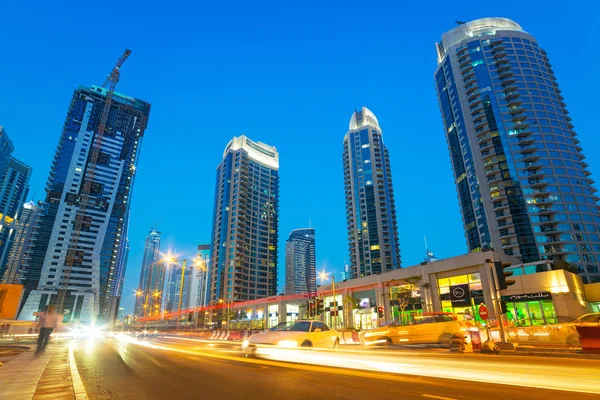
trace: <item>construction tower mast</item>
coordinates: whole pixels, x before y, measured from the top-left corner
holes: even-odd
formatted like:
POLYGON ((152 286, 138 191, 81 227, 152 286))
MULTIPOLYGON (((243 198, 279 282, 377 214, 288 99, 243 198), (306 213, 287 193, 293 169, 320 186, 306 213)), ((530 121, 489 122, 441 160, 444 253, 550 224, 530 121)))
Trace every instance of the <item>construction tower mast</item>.
POLYGON ((88 206, 95 206, 95 198, 90 196, 92 185, 94 179, 96 164, 101 151, 102 142, 106 129, 115 89, 120 77, 120 68, 132 51, 127 48, 101 86, 106 89, 108 87, 100 120, 97 129, 88 161, 83 184, 79 197, 79 209, 76 215, 74 226, 60 285, 57 296, 57 309, 59 313, 64 314, 64 305, 68 290, 69 282, 72 272, 73 266, 82 265, 84 254, 78 250, 78 246, 80 235, 86 219, 86 210, 88 206))

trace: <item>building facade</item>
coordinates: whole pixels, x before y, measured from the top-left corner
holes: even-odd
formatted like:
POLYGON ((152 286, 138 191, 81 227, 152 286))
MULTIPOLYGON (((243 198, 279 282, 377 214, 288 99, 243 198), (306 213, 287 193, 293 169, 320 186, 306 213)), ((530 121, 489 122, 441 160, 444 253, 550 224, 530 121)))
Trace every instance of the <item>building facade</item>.
MULTIPOLYGON (((202 308, 204 308, 207 304, 207 298, 209 287, 210 255, 210 244, 200 244, 197 249, 197 263, 195 263, 191 276, 190 291, 190 300, 187 308, 193 309, 193 320, 197 322, 202 308)), ((202 312, 202 316, 204 316, 203 311, 202 312)))
POLYGON ((217 173, 213 222, 213 230, 211 239, 210 304, 217 304, 220 300, 229 303, 271 296, 277 293, 277 270, 279 183, 279 156, 275 148, 260 142, 255 142, 243 135, 232 139, 226 147, 223 156, 223 160, 217 169, 217 173))
POLYGON ((165 264, 164 285, 162 295, 162 309, 163 313, 170 313, 177 311, 181 276, 181 266, 178 260, 167 260, 163 263, 165 264))
MULTIPOLYGON (((134 316, 139 317, 145 314, 148 298, 158 289, 150 284, 155 268, 159 268, 157 265, 160 259, 160 249, 161 233, 155 229, 151 229, 147 237, 146 237, 139 282, 136 301, 134 309, 134 316)), ((162 285, 157 291, 162 291, 162 285)))
POLYGON ((17 219, 27 196, 29 188, 28 184, 32 172, 32 168, 13 157, 9 157, 9 161, 4 173, 4 178, 1 182, 0 191, 0 276, 3 276, 6 266, 9 249, 16 229, 17 219))
POLYGON ((37 283, 37 287, 29 293, 20 314, 20 319, 34 319, 34 313, 50 304, 57 304, 65 316, 66 321, 91 322, 97 320, 108 320, 117 313, 120 294, 115 291, 124 264, 118 262, 126 244, 126 230, 139 150, 149 116, 150 104, 117 93, 113 96, 104 133, 101 138, 97 133, 107 98, 107 89, 95 86, 80 86, 74 93, 54 159, 46 187, 46 199, 40 222, 35 231, 24 268, 25 286, 37 283))
POLYGON ((286 242, 285 257, 285 268, 286 273, 285 278, 285 294, 316 293, 316 270, 315 247, 315 232, 314 228, 305 228, 303 229, 296 229, 291 232, 286 242))
POLYGON ((30 201, 23 205, 14 229, 3 277, 3 283, 18 284, 22 281, 21 272, 22 268, 27 250, 28 250, 35 225, 38 220, 39 207, 34 202, 30 201))
POLYGON ((585 282, 600 281, 600 215, 598 211, 598 199, 584 156, 548 57, 535 38, 523 30, 516 22, 502 18, 486 18, 462 24, 443 34, 441 42, 437 44, 438 66, 435 72, 436 85, 469 251, 479 251, 491 248, 519 258, 524 262, 561 259, 576 266, 585 282))
POLYGON ((378 120, 372 112, 363 106, 361 111, 355 111, 350 122, 350 129, 344 138, 343 160, 348 238, 350 258, 349 267, 349 278, 355 278, 397 269, 401 267, 401 262, 390 161, 388 151, 384 144, 378 120))
POLYGON ((14 150, 14 146, 4 127, 0 125, 0 179, 3 180, 10 160, 11 155, 14 150))

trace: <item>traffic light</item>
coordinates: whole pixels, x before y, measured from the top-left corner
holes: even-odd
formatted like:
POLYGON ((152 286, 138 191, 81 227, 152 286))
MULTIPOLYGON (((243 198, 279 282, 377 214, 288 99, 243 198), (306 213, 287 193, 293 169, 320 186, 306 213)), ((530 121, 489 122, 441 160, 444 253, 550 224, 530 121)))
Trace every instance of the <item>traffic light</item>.
POLYGON ((380 308, 379 306, 377 310, 378 312, 378 318, 380 319, 384 318, 384 309, 381 305, 380 308))
POLYGON ((321 315, 321 314, 323 311, 323 300, 321 299, 316 299, 316 315, 321 315))
POLYGON ((313 301, 311 300, 310 300, 306 302, 307 312, 308 319, 309 318, 311 318, 315 316, 315 305, 313 301))
POLYGON ((507 303, 506 301, 502 300, 500 302, 501 314, 506 314, 508 310, 507 303))
POLYGON ((517 282, 512 279, 505 279, 508 277, 512 276, 514 272, 511 270, 506 270, 505 268, 510 266, 510 264, 504 264, 501 262, 494 262, 494 267, 496 275, 498 282, 498 290, 505 290, 509 286, 513 285, 517 282))

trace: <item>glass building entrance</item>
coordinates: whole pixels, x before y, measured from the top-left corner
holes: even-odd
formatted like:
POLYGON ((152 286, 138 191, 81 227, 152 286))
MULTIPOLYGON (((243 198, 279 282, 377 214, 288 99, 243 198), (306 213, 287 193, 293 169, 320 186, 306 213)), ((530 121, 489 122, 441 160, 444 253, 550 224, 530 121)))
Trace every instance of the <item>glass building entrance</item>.
POLYGON ((539 292, 541 293, 526 294, 507 296, 502 296, 502 300, 506 302, 507 308, 506 316, 509 324, 516 326, 539 326, 558 323, 558 320, 552 300, 551 293, 547 292, 539 292))

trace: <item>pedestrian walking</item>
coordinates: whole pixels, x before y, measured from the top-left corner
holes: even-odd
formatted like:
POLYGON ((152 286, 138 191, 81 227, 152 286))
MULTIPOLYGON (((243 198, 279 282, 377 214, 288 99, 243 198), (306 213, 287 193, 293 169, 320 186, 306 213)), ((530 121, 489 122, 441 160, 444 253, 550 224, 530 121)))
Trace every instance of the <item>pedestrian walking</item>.
POLYGON ((38 355, 42 352, 45 352, 45 348, 49 340, 51 333, 58 328, 59 316, 54 305, 50 305, 46 312, 40 313, 39 320, 37 326, 39 329, 39 334, 37 344, 37 349, 35 354, 38 355))

